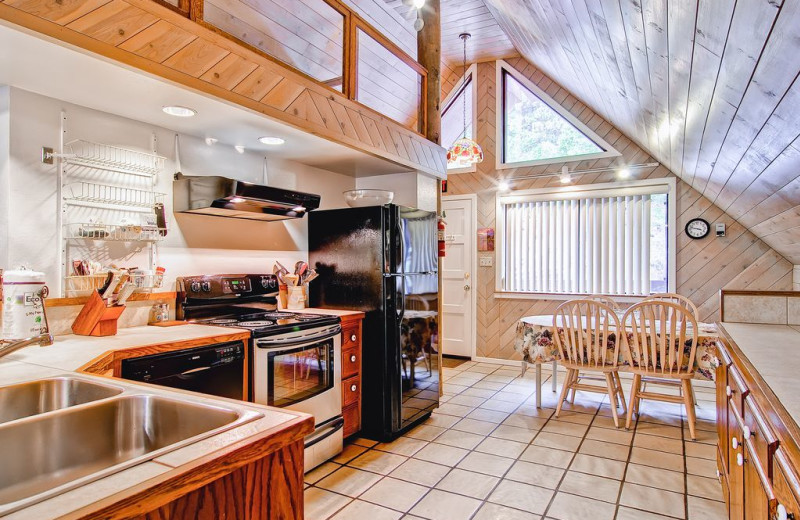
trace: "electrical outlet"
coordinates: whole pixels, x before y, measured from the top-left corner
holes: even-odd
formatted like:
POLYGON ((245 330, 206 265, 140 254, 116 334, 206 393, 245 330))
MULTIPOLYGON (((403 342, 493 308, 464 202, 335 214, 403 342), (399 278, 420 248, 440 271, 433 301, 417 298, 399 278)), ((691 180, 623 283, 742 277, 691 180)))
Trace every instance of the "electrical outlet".
POLYGON ((493 258, 489 256, 483 256, 485 257, 480 257, 480 264, 478 264, 482 267, 492 267, 493 263, 493 258))

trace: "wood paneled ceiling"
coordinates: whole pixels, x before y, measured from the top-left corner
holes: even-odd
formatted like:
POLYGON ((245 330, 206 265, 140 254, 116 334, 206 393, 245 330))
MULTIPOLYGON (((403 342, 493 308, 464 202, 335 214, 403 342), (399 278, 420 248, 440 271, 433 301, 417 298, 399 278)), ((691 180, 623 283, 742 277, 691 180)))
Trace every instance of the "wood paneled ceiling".
MULTIPOLYGON (((485 0, 487 26, 470 26, 478 47, 485 38, 496 38, 500 27, 519 53, 650 152, 657 159, 796 265, 800 263, 800 14, 800 0, 485 0)), ((442 0, 444 39, 452 36, 450 29, 467 20, 462 14, 484 0, 442 0)), ((502 56, 510 51, 499 44, 497 50, 477 50, 471 60, 502 56)), ((453 60, 453 51, 444 41, 445 61, 453 60)))
MULTIPOLYGON (((442 59, 448 68, 459 70, 463 57, 462 42, 457 35, 466 32, 472 34, 467 47, 467 59, 469 63, 502 57, 517 56, 518 54, 507 34, 500 26, 484 0, 441 0, 442 22, 442 59)), ((417 16, 417 10, 403 0, 385 0, 387 4, 394 8, 404 19, 412 23, 417 16)))

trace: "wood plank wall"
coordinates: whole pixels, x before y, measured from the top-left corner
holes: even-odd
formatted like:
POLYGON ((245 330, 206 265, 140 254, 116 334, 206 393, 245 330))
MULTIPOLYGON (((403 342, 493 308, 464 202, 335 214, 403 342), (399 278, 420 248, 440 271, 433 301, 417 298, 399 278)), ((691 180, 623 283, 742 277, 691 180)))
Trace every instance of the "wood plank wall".
POLYGON ((414 170, 441 177, 445 170, 445 150, 430 141, 381 114, 252 50, 206 28, 151 0, 94 0, 86 2, 75 0, 0 0, 0 18, 162 78, 240 105, 297 128, 374 156, 390 160, 414 170))
MULTIPOLYGON (((698 305, 702 321, 718 320, 718 292, 721 288, 787 290, 792 288, 792 265, 784 258, 685 182, 678 180, 677 292, 689 297, 698 305), (688 239, 682 229, 688 220, 700 216, 712 223, 723 222, 727 224, 727 236, 723 238, 709 237, 699 241, 688 239)), ((485 161, 478 165, 477 173, 449 174, 447 195, 475 193, 478 199, 478 227, 496 227, 495 204, 496 186, 499 178, 560 171, 562 164, 522 168, 499 171, 495 169, 496 87, 495 62, 478 64, 478 140, 485 153, 485 161)), ((478 267, 477 277, 478 295, 477 324, 477 356, 505 359, 520 359, 513 349, 516 323, 522 316, 551 313, 562 300, 539 300, 501 299, 494 297, 495 268, 478 267)), ((622 153, 622 159, 627 165, 655 162, 650 155, 572 95, 522 58, 512 58, 507 61, 622 153)), ((527 189, 561 185, 557 176, 542 179, 514 182, 515 189, 527 189)), ((674 176, 665 166, 633 171, 633 178, 656 178, 674 176)), ((576 178, 576 184, 612 182, 615 174, 610 172, 584 175, 576 178)), ((604 159, 580 163, 566 163, 572 171, 608 166, 618 159, 604 159)), ((442 81, 444 97, 460 77, 453 74, 442 81)))

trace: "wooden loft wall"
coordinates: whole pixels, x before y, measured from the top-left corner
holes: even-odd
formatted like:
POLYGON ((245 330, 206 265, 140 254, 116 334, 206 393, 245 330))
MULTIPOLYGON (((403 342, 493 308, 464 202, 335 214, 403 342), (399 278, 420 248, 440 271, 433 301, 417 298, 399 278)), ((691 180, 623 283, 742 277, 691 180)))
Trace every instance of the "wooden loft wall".
MULTIPOLYGON (((678 180, 677 291, 691 298, 698 306, 703 321, 718 320, 718 293, 721 288, 787 290, 792 288, 792 264, 685 182, 678 180), (710 237, 697 241, 689 239, 682 231, 688 219, 700 216, 712 223, 723 222, 727 224, 727 235, 723 238, 710 237)), ((499 178, 560 171, 561 164, 497 171, 495 167, 496 87, 495 62, 478 64, 478 116, 477 139, 483 148, 486 157, 474 173, 453 174, 448 177, 448 195, 471 193, 478 194, 478 227, 496 227, 495 204, 496 187, 499 178)), ((522 316, 551 313, 563 300, 499 299, 494 297, 495 268, 479 268, 477 275, 478 302, 477 317, 478 328, 477 349, 478 356, 506 359, 520 359, 513 349, 516 323, 522 316)), ((522 58, 512 58, 507 61, 618 150, 626 164, 640 164, 654 161, 650 155, 571 94, 522 58)), ((561 185, 556 177, 514 182, 515 189, 529 189, 561 185)), ((574 176, 576 185, 615 181, 613 172, 574 176)), ((674 176, 665 166, 631 172, 635 178, 654 178, 674 176)), ((568 163, 569 169, 580 170, 609 166, 616 159, 604 159, 580 163, 568 163)), ((457 79, 443 78, 443 98, 457 79)))
MULTIPOLYGON (((389 160, 408 168, 442 177, 446 168, 445 150, 411 129, 327 86, 287 67, 253 49, 189 19, 176 8, 149 0, 0 0, 0 19, 179 84, 240 105, 297 128, 377 157, 389 160)), ((181 0, 181 7, 197 5, 181 0)))

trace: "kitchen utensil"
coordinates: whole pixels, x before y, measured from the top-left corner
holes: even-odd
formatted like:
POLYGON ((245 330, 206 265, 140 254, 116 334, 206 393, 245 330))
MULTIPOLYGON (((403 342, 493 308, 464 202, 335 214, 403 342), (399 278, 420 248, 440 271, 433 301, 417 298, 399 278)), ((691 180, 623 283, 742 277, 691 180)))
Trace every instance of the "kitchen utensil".
POLYGON ((301 280, 308 268, 308 264, 304 261, 298 261, 295 265, 295 274, 301 277, 301 280))
POLYGON ((306 278, 303 281, 304 284, 307 284, 318 277, 320 275, 314 270, 310 270, 307 274, 306 278))
POLYGON ((115 305, 124 305, 136 288, 133 283, 125 281, 120 287, 115 305))
POLYGON ((108 299, 112 297, 115 290, 119 284, 121 278, 122 272, 117 270, 113 270, 109 271, 111 279, 104 291, 100 294, 103 299, 108 299))
POLYGON ((275 263, 279 268, 281 273, 285 275, 285 274, 289 274, 289 272, 280 262, 276 261, 275 263))
POLYGON ((154 209, 156 217, 156 225, 158 229, 158 234, 163 237, 167 235, 167 229, 165 208, 163 203, 159 202, 154 204, 154 209))
POLYGON ((109 271, 106 276, 106 278, 103 284, 98 290, 98 292, 101 298, 104 298, 104 295, 108 288, 112 282, 114 275, 113 271, 109 271))
POLYGON ((291 287, 297 286, 299 282, 299 276, 294 274, 288 274, 283 277, 286 281, 288 286, 291 287))

